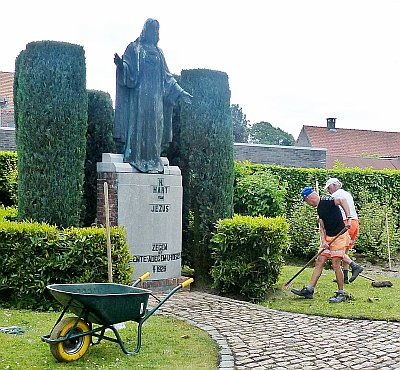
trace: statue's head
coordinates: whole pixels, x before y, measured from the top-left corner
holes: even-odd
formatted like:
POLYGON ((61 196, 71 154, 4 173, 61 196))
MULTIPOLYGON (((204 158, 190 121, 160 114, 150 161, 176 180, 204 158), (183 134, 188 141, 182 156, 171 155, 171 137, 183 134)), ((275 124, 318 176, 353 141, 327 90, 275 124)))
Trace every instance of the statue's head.
POLYGON ((157 45, 157 44, 159 40, 159 23, 157 20, 149 18, 150 19, 147 19, 145 23, 142 31, 140 37, 141 42, 157 45))

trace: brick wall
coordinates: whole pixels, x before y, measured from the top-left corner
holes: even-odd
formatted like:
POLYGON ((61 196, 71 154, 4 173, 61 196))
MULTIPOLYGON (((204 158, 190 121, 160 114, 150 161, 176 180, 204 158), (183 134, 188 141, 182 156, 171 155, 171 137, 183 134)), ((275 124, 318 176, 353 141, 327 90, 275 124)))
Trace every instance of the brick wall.
POLYGON ((326 168, 326 149, 305 147, 291 146, 263 145, 261 144, 234 143, 234 150, 235 160, 243 161, 248 160, 252 163, 257 164, 269 164, 280 165, 286 167, 321 168, 326 168))
POLYGON ((3 151, 15 151, 16 149, 15 133, 15 129, 13 128, 0 127, 0 150, 3 151))

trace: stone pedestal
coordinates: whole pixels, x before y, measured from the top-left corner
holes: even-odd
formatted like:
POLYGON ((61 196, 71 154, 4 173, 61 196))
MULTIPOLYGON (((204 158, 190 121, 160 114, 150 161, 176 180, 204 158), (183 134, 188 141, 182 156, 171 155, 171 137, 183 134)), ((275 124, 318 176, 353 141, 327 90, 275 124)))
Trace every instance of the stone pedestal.
POLYGON ((150 280, 159 281, 157 286, 162 286, 162 281, 180 281, 181 269, 182 223, 182 179, 179 167, 168 165, 168 161, 164 159, 164 174, 151 174, 139 172, 128 163, 123 163, 122 155, 103 153, 102 162, 97 163, 98 179, 98 223, 105 224, 103 185, 105 180, 109 184, 110 222, 112 226, 118 225, 125 227, 129 249, 132 255, 131 263, 134 267, 133 279, 137 278, 146 272, 150 272, 150 280))

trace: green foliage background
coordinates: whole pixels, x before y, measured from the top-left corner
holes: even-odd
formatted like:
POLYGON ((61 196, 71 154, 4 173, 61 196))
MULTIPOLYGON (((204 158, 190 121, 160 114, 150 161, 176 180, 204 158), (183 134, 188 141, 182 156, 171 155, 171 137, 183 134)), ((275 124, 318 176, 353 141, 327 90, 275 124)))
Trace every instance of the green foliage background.
POLYGON ((250 126, 248 130, 249 134, 249 142, 254 144, 277 145, 292 146, 295 142, 293 135, 286 132, 279 128, 274 127, 268 122, 261 121, 250 126))
POLYGON ((16 205, 17 199, 17 156, 15 152, 9 151, 0 151, 0 204, 4 206, 12 206, 16 205))
POLYGON ((281 185, 275 176, 268 172, 263 172, 238 178, 234 190, 234 212, 243 215, 257 216, 262 215, 268 217, 274 217, 284 215, 286 211, 285 197, 286 193, 284 184, 281 185))

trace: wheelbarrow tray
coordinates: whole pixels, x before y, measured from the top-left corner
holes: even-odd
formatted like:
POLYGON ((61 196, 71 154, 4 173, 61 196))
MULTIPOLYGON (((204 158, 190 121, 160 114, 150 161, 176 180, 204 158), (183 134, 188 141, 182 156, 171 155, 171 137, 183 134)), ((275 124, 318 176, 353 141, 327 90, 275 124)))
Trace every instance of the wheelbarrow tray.
POLYGON ((134 321, 138 322, 145 316, 148 301, 151 291, 149 290, 121 284, 111 283, 85 283, 81 284, 52 284, 47 287, 56 300, 69 310, 86 321, 102 325, 111 325, 127 321, 134 321))

